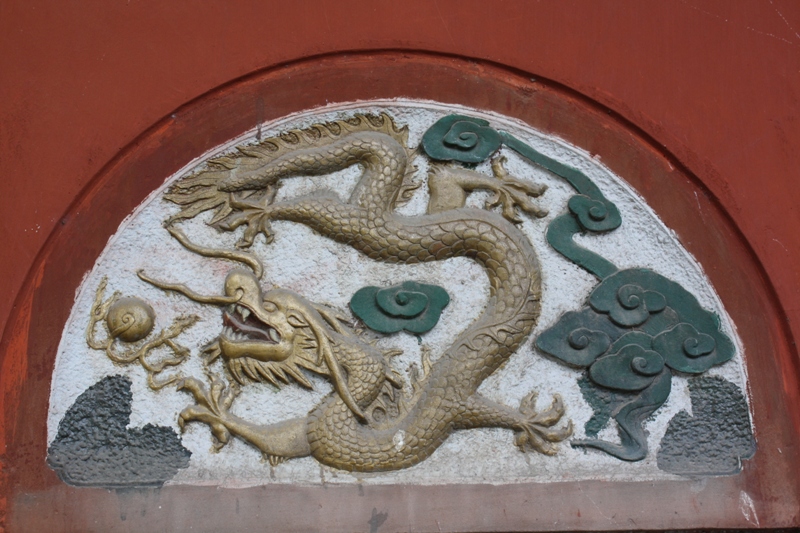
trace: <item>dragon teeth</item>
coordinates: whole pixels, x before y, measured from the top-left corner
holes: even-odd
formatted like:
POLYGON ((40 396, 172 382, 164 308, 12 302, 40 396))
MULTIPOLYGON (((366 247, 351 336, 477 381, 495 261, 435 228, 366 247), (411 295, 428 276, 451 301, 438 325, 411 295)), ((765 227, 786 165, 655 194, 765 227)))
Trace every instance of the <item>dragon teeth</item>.
POLYGON ((234 304, 229 309, 229 313, 234 314, 232 313, 237 313, 241 316, 243 320, 247 320, 251 313, 249 309, 242 305, 234 304))
MULTIPOLYGON (((241 342, 244 341, 252 341, 253 339, 246 333, 234 329, 230 326, 224 326, 222 330, 222 335, 226 337, 228 340, 241 342)), ((269 340, 276 343, 280 341, 280 335, 274 328, 268 327, 265 331, 269 340)))

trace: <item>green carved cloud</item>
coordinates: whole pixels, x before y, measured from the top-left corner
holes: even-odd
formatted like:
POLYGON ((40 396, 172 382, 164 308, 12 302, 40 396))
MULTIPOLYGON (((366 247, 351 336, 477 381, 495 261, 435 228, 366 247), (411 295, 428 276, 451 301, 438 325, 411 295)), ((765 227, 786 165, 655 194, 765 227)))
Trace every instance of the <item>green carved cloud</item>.
POLYGON ((370 328, 383 333, 393 333, 403 330, 416 334, 424 333, 432 329, 437 323, 444 308, 448 305, 450 298, 447 292, 441 287, 412 281, 407 281, 400 284, 385 288, 370 286, 358 290, 351 299, 350 306, 354 314, 370 328))
POLYGON ((478 163, 487 159, 500 148, 502 141, 500 134, 492 128, 486 120, 458 115, 449 115, 439 120, 427 130, 422 139, 422 147, 432 159, 448 161, 452 160, 470 164, 478 163))

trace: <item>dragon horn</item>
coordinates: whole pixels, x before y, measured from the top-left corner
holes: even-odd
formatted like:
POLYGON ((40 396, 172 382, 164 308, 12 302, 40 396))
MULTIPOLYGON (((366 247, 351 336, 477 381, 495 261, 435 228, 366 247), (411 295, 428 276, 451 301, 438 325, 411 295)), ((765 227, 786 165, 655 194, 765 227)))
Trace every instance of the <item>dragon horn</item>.
POLYGON ((182 284, 174 284, 157 280, 146 275, 143 270, 138 270, 137 274, 140 279, 163 290, 173 291, 183 295, 190 299, 199 303, 217 305, 227 305, 235 303, 241 299, 242 295, 234 296, 207 296, 198 294, 182 284))
POLYGON ((257 257, 249 253, 226 250, 221 250, 203 247, 191 242, 185 234, 179 229, 173 226, 169 225, 165 228, 179 243, 187 249, 204 257, 221 258, 237 261, 245 264, 251 268, 255 274, 257 278, 261 278, 263 274, 263 266, 257 257))

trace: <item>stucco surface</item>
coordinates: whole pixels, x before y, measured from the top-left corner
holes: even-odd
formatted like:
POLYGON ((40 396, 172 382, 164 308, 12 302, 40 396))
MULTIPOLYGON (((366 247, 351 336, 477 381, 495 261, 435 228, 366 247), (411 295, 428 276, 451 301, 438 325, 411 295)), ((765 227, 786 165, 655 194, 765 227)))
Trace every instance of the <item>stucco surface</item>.
MULTIPOLYGON (((101 353, 87 348, 84 334, 96 288, 103 278, 110 280, 107 291, 142 297, 153 305, 157 316, 156 329, 166 327, 179 314, 197 314, 202 320, 178 339, 192 350, 192 357, 177 370, 184 375, 203 378, 203 366, 198 352, 222 330, 219 310, 155 288, 136 278, 135 271, 143 268, 151 277, 183 283, 202 294, 220 294, 226 274, 238 265, 227 261, 202 258, 187 251, 164 230, 161 223, 178 209, 161 198, 165 188, 213 155, 284 131, 367 112, 389 111, 399 125, 409 127, 409 146, 416 147, 424 131, 443 115, 455 113, 487 118, 495 128, 506 130, 546 155, 586 173, 621 210, 624 225, 608 235, 578 238, 585 245, 622 268, 647 267, 678 282, 698 298, 702 306, 722 316, 722 330, 736 340, 735 329, 699 265, 626 182, 606 168, 599 159, 555 137, 537 132, 517 121, 482 111, 427 102, 388 101, 337 105, 266 124, 202 156, 170 178, 122 223, 80 288, 58 352, 51 389, 48 436, 52 441, 62 416, 80 393, 108 374, 125 374, 133 383, 133 409, 129 426, 157 425, 177 428, 177 414, 190 403, 190 397, 169 387, 154 393, 147 388, 145 372, 138 365, 116 366, 101 353)), ((510 430, 488 429, 456 432, 428 461, 399 472, 353 475, 323 467, 312 458, 296 459, 272 468, 262 461, 259 450, 236 440, 217 453, 211 451, 211 435, 206 425, 190 424, 182 442, 192 453, 190 465, 171 482, 239 487, 271 483, 397 483, 420 484, 536 482, 595 479, 620 480, 668 479, 673 477, 658 468, 655 455, 671 417, 682 410, 692 413, 686 377, 675 377, 669 399, 646 424, 651 452, 643 462, 627 463, 599 452, 574 449, 564 444, 556 457, 522 453, 513 446, 510 430)), ((404 349, 404 354, 393 359, 393 366, 409 381, 411 364, 420 366, 422 349, 429 350, 434 361, 483 310, 489 295, 488 279, 477 264, 465 258, 418 265, 388 265, 372 261, 350 248, 322 237, 298 223, 275 222, 275 241, 268 245, 259 237, 253 250, 265 264, 264 285, 292 289, 307 298, 346 311, 353 292, 366 285, 388 286, 407 279, 442 285, 452 297, 436 328, 420 338, 404 333, 378 338, 379 347, 404 349)), ((528 182, 546 184, 549 190, 536 202, 550 212, 544 219, 525 217, 521 227, 538 252, 543 278, 542 313, 531 340, 567 311, 581 309, 597 280, 553 250, 543 237, 546 226, 563 211, 574 191, 563 179, 531 164, 504 147, 509 173, 528 182)), ((565 367, 537 351, 530 340, 502 368, 484 382, 480 390, 487 397, 515 408, 526 394, 537 389, 542 408, 556 392, 563 396, 579 439, 592 411, 582 396, 576 381, 582 372, 565 367)), ((332 389, 326 381, 315 378, 313 393, 291 384, 279 390, 264 384, 248 385, 233 406, 235 414, 262 424, 305 415, 332 389)), ((357 166, 323 177, 286 179, 277 200, 331 189, 346 199, 361 175, 357 166)), ((232 248, 242 232, 222 234, 206 226, 210 212, 182 225, 192 241, 215 248, 232 248)), ((411 216, 425 213, 428 197, 426 182, 429 163, 424 156, 413 160, 421 186, 399 212, 411 216)), ((738 339, 736 359, 709 371, 745 389, 742 348, 738 339)), ((489 194, 478 192, 469 196, 468 206, 481 207, 489 194)), ((619 440, 613 421, 598 436, 610 441, 619 440)), ((491 174, 488 161, 478 166, 480 173, 491 174)))

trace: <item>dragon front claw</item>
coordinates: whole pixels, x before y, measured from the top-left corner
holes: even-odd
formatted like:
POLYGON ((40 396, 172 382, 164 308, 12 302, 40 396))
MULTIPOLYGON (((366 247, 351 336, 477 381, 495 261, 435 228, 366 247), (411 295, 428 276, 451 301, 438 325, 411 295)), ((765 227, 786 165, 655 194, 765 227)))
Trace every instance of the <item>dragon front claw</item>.
POLYGON ((554 455, 558 449, 556 443, 563 441, 572 435, 573 429, 572 422, 568 421, 567 425, 563 427, 554 427, 561 419, 565 412, 562 398, 558 394, 554 395, 553 402, 547 410, 540 412, 536 412, 536 405, 537 393, 533 392, 522 400, 519 411, 523 414, 526 420, 516 429, 514 443, 523 451, 535 451, 548 455, 554 455))
POLYGON ((268 245, 274 240, 274 234, 270 221, 270 206, 274 201, 278 188, 278 184, 270 184, 259 200, 253 201, 249 198, 240 198, 234 193, 230 193, 229 204, 235 210, 215 223, 216 227, 225 231, 232 231, 241 226, 246 226, 242 237, 236 245, 240 248, 249 248, 253 244, 256 237, 259 233, 264 235, 268 245))
POLYGON ((504 165, 507 160, 506 156, 495 156, 491 161, 492 172, 499 181, 492 188, 494 194, 486 203, 486 209, 502 206, 502 215, 511 222, 518 223, 522 222, 516 210, 520 209, 539 218, 546 217, 548 211, 535 205, 531 200, 542 195, 546 191, 547 186, 528 183, 511 176, 505 168, 504 165))
POLYGON ((226 424, 229 415, 228 410, 238 393, 238 389, 228 385, 216 375, 209 373, 211 384, 210 390, 200 381, 194 378, 187 378, 180 380, 177 384, 177 389, 187 391, 194 397, 196 404, 187 407, 180 412, 178 419, 178 425, 183 432, 187 422, 202 422, 209 426, 214 438, 214 450, 218 451, 230 441, 231 434, 226 424))

